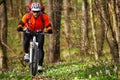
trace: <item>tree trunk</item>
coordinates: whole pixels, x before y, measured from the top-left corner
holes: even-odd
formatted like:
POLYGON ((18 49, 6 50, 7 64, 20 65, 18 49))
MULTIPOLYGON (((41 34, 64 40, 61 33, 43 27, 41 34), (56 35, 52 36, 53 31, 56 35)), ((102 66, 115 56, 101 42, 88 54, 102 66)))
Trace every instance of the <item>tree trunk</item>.
MULTIPOLYGON (((120 4, 120 0, 118 0, 116 1, 117 5, 116 3, 117 9, 116 8, 117 11, 116 12, 118 24, 118 29, 119 27, 118 32, 120 32, 120 4)), ((118 37, 119 41, 118 39, 118 44, 119 56, 119 63, 120 61, 120 33, 119 33, 117 37, 118 37)))
MULTIPOLYGON (((52 63, 54 59, 53 54, 53 44, 52 46, 53 42, 53 39, 51 34, 49 38, 50 38, 49 50, 48 55, 48 62, 52 63)), ((51 23, 53 23, 53 1, 51 0, 47 0, 48 4, 48 12, 50 13, 48 13, 50 17, 51 23)))
POLYGON ((102 56, 103 52, 104 43, 105 39, 105 27, 104 22, 102 17, 100 15, 100 28, 101 26, 100 31, 100 38, 99 42, 100 40, 99 45, 98 55, 99 57, 102 56))
POLYGON ((60 25, 61 21, 61 14, 62 0, 48 0, 48 4, 49 12, 52 24, 53 28, 53 33, 50 37, 50 44, 49 57, 49 61, 50 63, 59 61, 60 59, 60 29, 61 23, 60 25))
POLYGON ((70 45, 70 16, 67 15, 70 15, 70 0, 64 0, 64 17, 65 21, 64 26, 65 32, 65 36, 68 48, 67 46, 67 49, 69 52, 70 55, 70 50, 71 46, 70 45), (66 6, 66 4, 67 4, 67 5, 66 6))
POLYGON ((82 34, 82 49, 81 49, 83 54, 85 55, 88 54, 88 44, 89 46, 88 41, 88 5, 87 0, 83 0, 82 3, 82 24, 81 28, 82 32, 81 30, 82 34))
MULTIPOLYGON (((110 17, 111 19, 111 16, 109 13, 109 12, 108 8, 109 10, 108 6, 108 2, 107 4, 106 0, 101 0, 102 5, 103 15, 105 22, 106 27, 105 25, 106 29, 106 39, 108 44, 110 48, 110 52, 112 56, 114 64, 115 63, 119 63, 119 54, 118 51, 119 53, 117 40, 113 29, 112 23, 114 22, 111 22, 110 17)), ((113 17, 113 14, 112 15, 113 17)))
POLYGON ((90 0, 90 14, 91 20, 92 32, 93 36, 94 48, 95 59, 98 60, 98 54, 97 41, 96 35, 95 24, 94 16, 93 7, 93 0, 90 0))
POLYGON ((13 0, 9 0, 10 2, 10 8, 9 6, 10 10, 10 14, 13 18, 13 0))
POLYGON ((98 12, 96 15, 98 14, 98 16, 96 16, 100 22, 98 22, 98 24, 96 25, 98 25, 96 33, 97 31, 98 35, 97 40, 98 42, 98 47, 97 45, 98 49, 98 57, 102 56, 103 52, 104 43, 105 39, 105 28, 104 21, 102 16, 102 12, 101 9, 102 11, 101 6, 101 2, 100 4, 99 0, 98 1, 94 1, 95 7, 96 12, 98 12), (99 28, 99 26, 100 26, 100 27, 99 28), (98 40, 98 38, 99 38, 99 39, 98 40))
MULTIPOLYGON (((111 7, 112 11, 111 9, 112 13, 113 16, 112 17, 113 19, 113 23, 112 21, 113 25, 112 24, 113 28, 113 29, 115 33, 114 32, 118 46, 118 54, 120 51, 120 35, 119 31, 120 33, 120 29, 118 25, 119 21, 118 23, 118 19, 117 16, 118 18, 117 14, 117 10, 116 12, 117 8, 117 4, 116 6, 117 2, 116 0, 111 0, 111 7)), ((120 55, 119 56, 120 58, 120 55)))
POLYGON ((7 50, 5 46, 7 43, 7 11, 6 4, 6 0, 4 0, 2 4, 1 5, 1 12, 2 12, 1 16, 2 14, 1 19, 1 43, 2 53, 2 57, 1 56, 0 58, 2 58, 2 66, 3 69, 7 69, 8 68, 7 61, 8 60, 7 55, 7 50))

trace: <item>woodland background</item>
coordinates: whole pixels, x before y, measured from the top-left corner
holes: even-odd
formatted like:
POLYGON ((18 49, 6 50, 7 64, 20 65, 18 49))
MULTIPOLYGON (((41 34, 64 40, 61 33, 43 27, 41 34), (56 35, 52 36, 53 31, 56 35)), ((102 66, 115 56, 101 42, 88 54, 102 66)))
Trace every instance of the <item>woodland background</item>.
POLYGON ((22 67, 27 65, 22 60, 23 55, 22 44, 22 33, 18 33, 16 29, 19 21, 25 13, 28 5, 31 1, 35 1, 43 3, 45 7, 45 11, 49 16, 51 20, 51 22, 53 26, 53 34, 51 35, 46 35, 45 46, 44 45, 45 51, 45 57, 44 61, 45 69, 46 70, 44 74, 40 76, 39 74, 36 78, 41 78, 43 75, 42 79, 47 78, 67 80, 91 79, 92 80, 118 80, 120 76, 119 64, 120 60, 120 0, 0 0, 0 23, 1 27, 0 32, 1 32, 0 37, 0 63, 1 79, 5 79, 5 75, 8 80, 11 75, 10 79, 24 79, 24 78, 29 79, 30 75, 27 68, 22 67), (13 74, 16 73, 20 73, 21 72, 22 74, 18 75, 13 74), (23 73, 24 74, 27 73, 26 77, 22 75, 23 73), (24 72, 25 69, 28 72, 24 72), (16 71, 21 71, 19 72, 14 72, 16 71), (52 69, 53 71, 50 70, 52 69))

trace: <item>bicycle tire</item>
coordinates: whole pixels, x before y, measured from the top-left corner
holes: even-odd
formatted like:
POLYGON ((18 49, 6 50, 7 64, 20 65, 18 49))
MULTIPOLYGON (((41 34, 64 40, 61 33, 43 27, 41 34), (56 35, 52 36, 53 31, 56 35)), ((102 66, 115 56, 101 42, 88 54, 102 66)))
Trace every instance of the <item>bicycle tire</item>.
POLYGON ((30 65, 30 70, 32 75, 35 76, 37 72, 37 46, 35 46, 32 51, 32 63, 30 65))

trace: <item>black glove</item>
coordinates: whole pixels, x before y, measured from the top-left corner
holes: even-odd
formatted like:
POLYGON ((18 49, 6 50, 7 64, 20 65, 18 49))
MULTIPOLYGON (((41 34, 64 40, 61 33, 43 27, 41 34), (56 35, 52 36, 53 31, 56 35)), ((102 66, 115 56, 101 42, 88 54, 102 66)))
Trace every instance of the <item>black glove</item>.
POLYGON ((52 34, 53 33, 52 30, 48 30, 47 33, 52 34))
POLYGON ((23 28, 19 27, 17 29, 18 32, 23 31, 23 28))

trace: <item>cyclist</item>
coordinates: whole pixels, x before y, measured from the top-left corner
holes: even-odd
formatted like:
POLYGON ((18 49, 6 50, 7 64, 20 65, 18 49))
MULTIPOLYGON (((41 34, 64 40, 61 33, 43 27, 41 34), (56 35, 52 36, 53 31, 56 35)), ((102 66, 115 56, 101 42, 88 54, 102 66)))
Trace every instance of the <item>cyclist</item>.
MULTIPOLYGON (((35 31, 39 30, 43 31, 45 27, 48 34, 49 32, 51 35, 52 31, 52 27, 50 21, 50 20, 47 14, 43 13, 41 10, 41 5, 39 3, 35 2, 34 1, 31 5, 31 10, 30 12, 25 14, 20 21, 18 25, 17 30, 19 32, 24 30, 22 29, 27 29, 25 30, 26 32, 25 34, 24 32, 23 43, 23 48, 25 53, 24 55, 24 59, 25 61, 29 61, 29 50, 30 40, 31 40, 33 36, 32 35, 27 33, 27 31, 31 31, 35 32, 35 31)), ((35 36, 37 36, 37 38, 38 44, 40 57, 38 67, 38 72, 42 72, 42 68, 44 57, 44 52, 43 48, 44 42, 44 34, 40 34, 35 36)))

